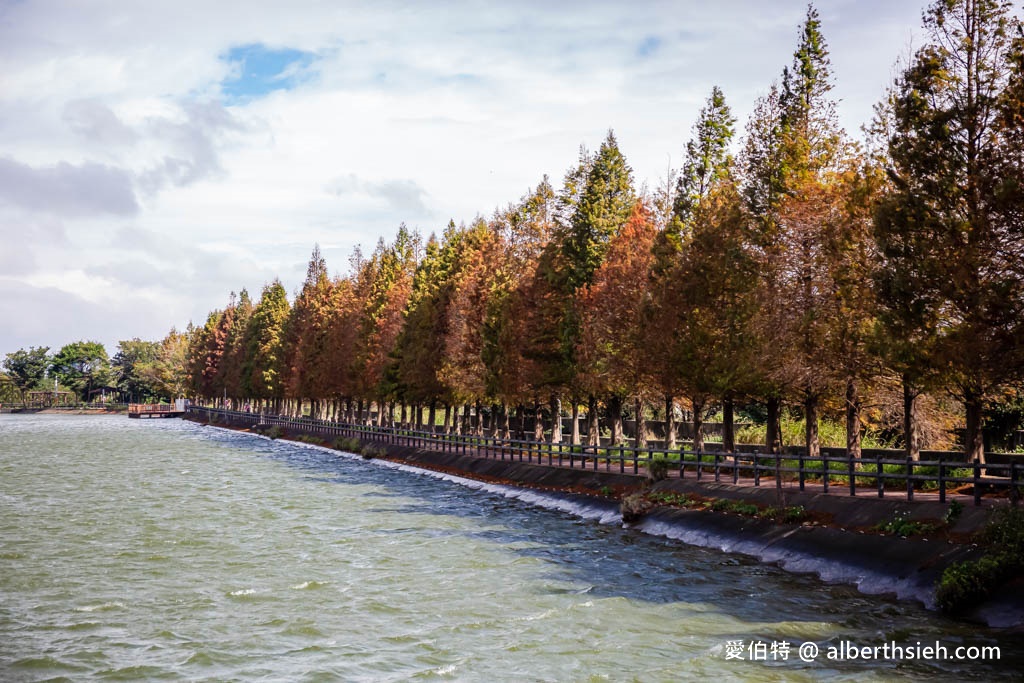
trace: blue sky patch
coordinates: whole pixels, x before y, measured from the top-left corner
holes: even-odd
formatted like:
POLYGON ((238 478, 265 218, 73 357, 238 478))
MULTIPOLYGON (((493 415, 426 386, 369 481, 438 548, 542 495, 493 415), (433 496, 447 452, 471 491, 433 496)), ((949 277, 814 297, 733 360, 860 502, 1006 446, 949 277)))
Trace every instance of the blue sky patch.
POLYGON ((660 38, 653 35, 648 35, 643 40, 636 48, 636 53, 639 58, 646 58, 651 56, 654 54, 660 49, 662 42, 660 38))
POLYGON ((259 98, 277 90, 290 90, 309 78, 309 67, 316 56, 312 53, 288 48, 280 49, 272 49, 260 44, 250 44, 231 48, 220 59, 233 65, 232 73, 222 82, 222 92, 227 103, 232 104, 259 98))

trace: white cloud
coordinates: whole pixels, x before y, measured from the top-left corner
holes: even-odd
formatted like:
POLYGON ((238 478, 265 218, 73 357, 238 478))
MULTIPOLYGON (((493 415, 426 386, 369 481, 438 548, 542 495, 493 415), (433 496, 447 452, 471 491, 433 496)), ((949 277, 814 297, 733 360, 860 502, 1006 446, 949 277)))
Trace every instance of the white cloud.
MULTIPOLYGON (((611 126, 639 181, 655 185, 671 160, 677 166, 691 123, 712 85, 721 85, 742 126, 752 104, 790 60, 807 0, 697 2, 366 3, 164 0, 141 3, 26 0, 0 8, 0 150, 0 290, 6 293, 3 316, 22 321, 0 330, 0 354, 22 345, 100 338, 113 347, 119 336, 152 338, 226 303, 229 291, 246 287, 254 295, 277 274, 291 292, 301 281, 312 244, 322 244, 332 270, 345 269, 345 255, 357 242, 370 249, 381 235, 390 238, 400 221, 428 232, 513 201, 548 173, 557 184, 582 142, 595 148, 611 126), (223 83, 241 67, 224 59, 236 48, 253 45, 304 54, 274 77, 280 89, 236 102, 222 97, 223 83), (74 315, 75 326, 61 326, 62 315, 74 315), (55 315, 38 311, 41 304, 53 305, 55 315)), ((919 3, 881 0, 836 0, 819 4, 836 74, 841 116, 851 131, 867 118, 919 19, 919 3)))

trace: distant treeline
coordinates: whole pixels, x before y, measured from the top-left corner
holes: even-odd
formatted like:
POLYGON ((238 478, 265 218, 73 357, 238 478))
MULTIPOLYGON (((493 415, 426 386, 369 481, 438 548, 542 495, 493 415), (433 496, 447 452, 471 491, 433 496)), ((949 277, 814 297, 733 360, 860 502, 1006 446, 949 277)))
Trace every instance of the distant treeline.
POLYGON ((78 403, 104 401, 127 402, 144 402, 166 400, 182 395, 189 390, 182 372, 185 347, 184 336, 173 332, 162 342, 152 342, 135 339, 120 342, 116 354, 111 359, 102 343, 94 341, 80 341, 67 344, 54 354, 48 347, 31 347, 6 354, 0 365, 0 403, 78 403), (172 355, 176 344, 179 348, 180 357, 172 355))
MULTIPOLYGON (((983 458, 982 428, 987 410, 1013 404, 1024 373, 1024 46, 1020 21, 1003 2, 938 0, 923 15, 927 43, 903 66, 857 144, 837 124, 831 67, 817 12, 810 7, 790 65, 757 103, 740 140, 723 92, 716 86, 700 112, 680 170, 655 192, 639 192, 612 132, 594 154, 583 149, 557 189, 546 178, 516 203, 425 240, 403 225, 389 244, 382 239, 369 257, 355 251, 347 275, 332 279, 318 248, 313 251, 305 282, 291 304, 280 281, 267 285, 255 303, 245 291, 174 341, 191 395, 294 412, 309 403, 314 414, 360 419, 374 403, 378 417, 444 409, 447 423, 462 405, 496 410, 498 431, 508 433, 511 413, 540 409, 594 421, 603 412, 619 442, 624 406, 642 422, 648 405, 672 422, 675 405, 686 405, 700 447, 702 419, 721 409, 724 448, 733 448, 733 407, 759 403, 767 420, 767 444, 778 446, 783 406, 800 406, 806 421, 806 447, 816 455, 821 412, 844 414, 849 452, 858 456, 865 423, 878 419, 884 394, 901 396, 903 442, 914 457, 920 448, 918 410, 924 395, 952 394, 963 408, 963 442, 969 457, 983 458)), ((552 438, 560 438, 560 420, 552 420, 552 438)))

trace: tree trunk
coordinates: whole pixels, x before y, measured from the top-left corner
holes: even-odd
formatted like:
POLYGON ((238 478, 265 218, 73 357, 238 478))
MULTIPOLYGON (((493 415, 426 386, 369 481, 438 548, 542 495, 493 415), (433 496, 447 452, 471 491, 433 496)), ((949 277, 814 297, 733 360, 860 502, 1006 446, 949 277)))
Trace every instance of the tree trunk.
POLYGON ((502 418, 501 431, 500 437, 505 440, 511 439, 510 413, 508 404, 503 402, 501 405, 502 418))
POLYGON ((670 395, 665 395, 665 441, 667 449, 675 449, 677 445, 677 431, 675 417, 674 397, 670 395))
POLYGON ((772 397, 767 400, 766 446, 771 453, 776 453, 781 452, 781 400, 776 397, 772 397))
POLYGON ((428 415, 428 431, 433 434, 435 432, 436 416, 436 400, 432 399, 429 404, 428 415))
POLYGON ((444 423, 443 431, 445 435, 451 434, 452 428, 451 413, 452 415, 452 406, 446 402, 445 406, 444 423))
POLYGON ((635 426, 635 446, 637 449, 646 447, 647 439, 646 437, 647 429, 646 419, 644 413, 644 403, 639 395, 634 398, 635 426))
POLYGON ((422 430, 423 426, 423 407, 421 403, 416 403, 414 410, 414 414, 415 426, 416 430, 422 430))
POLYGON ((722 408, 723 406, 723 451, 726 453, 734 453, 736 448, 735 439, 734 410, 734 400, 731 393, 727 393, 723 399, 722 408))
POLYGON ((908 457, 915 461, 920 459, 920 441, 917 411, 919 393, 905 375, 903 379, 904 399, 904 431, 905 449, 908 457))
POLYGON ((614 395, 608 399, 608 413, 611 431, 611 445, 618 445, 625 440, 622 419, 622 409, 623 401, 621 397, 614 395))
POLYGON ((581 444, 580 436, 579 413, 579 403, 577 399, 573 397, 571 408, 571 438, 570 440, 572 447, 581 444))
POLYGON ((846 388, 846 440, 847 444, 846 451, 848 458, 860 458, 862 454, 862 440, 861 417, 862 404, 857 383, 853 377, 848 377, 846 388))
POLYGON ((517 440, 525 440, 525 409, 521 403, 517 403, 515 408, 517 425, 517 440))
POLYGON ((536 442, 543 442, 543 418, 540 400, 535 398, 534 403, 534 429, 533 440, 536 442))
POLYGON ((597 397, 591 394, 588 398, 588 437, 587 441, 589 446, 600 446, 600 428, 598 414, 597 397))
POLYGON ((819 420, 818 411, 818 396, 814 393, 808 390, 805 395, 804 405, 805 429, 805 437, 806 453, 808 458, 819 458, 821 453, 820 448, 818 425, 819 420))
POLYGON ((551 444, 556 444, 561 443, 562 438, 561 419, 561 401, 560 397, 557 393, 553 393, 550 398, 551 424, 551 444))
POLYGON ((965 392, 964 399, 966 414, 966 426, 964 447, 967 463, 977 460, 981 463, 985 463, 983 423, 983 401, 980 392, 969 391, 965 392))
POLYGON ((702 396, 695 396, 691 398, 692 406, 693 442, 693 449, 697 452, 703 452, 704 448, 704 443, 703 420, 705 405, 705 398, 702 396))

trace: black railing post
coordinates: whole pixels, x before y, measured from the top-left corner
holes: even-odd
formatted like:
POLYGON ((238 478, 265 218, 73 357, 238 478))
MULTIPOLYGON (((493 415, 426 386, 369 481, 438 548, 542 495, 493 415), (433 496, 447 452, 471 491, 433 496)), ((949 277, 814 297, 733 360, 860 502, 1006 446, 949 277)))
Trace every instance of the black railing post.
POLYGON ((979 507, 981 504, 981 487, 980 483, 981 473, 981 465, 979 459, 975 458, 973 461, 973 483, 974 505, 979 507))
POLYGON ((848 463, 849 489, 851 498, 856 496, 855 458, 850 454, 848 454, 848 463))
POLYGON ((1020 495, 1018 487, 1018 475, 1017 464, 1015 461, 1011 461, 1010 465, 1011 473, 1011 483, 1010 498, 1013 506, 1018 506, 1020 499, 1020 495))
POLYGON ((878 498, 884 498, 884 467, 881 459, 881 455, 878 455, 876 461, 876 479, 878 491, 878 498))
POLYGON ((907 458, 906 471, 905 475, 906 477, 907 501, 913 501, 913 468, 914 467, 912 458, 908 456, 907 458))
POLYGON ((938 467, 938 477, 939 499, 940 503, 945 503, 946 499, 946 489, 945 466, 944 462, 940 460, 938 467))
POLYGON ((804 492, 805 488, 806 475, 805 462, 805 456, 802 451, 798 453, 798 474, 799 490, 804 492))
POLYGON ((822 453, 819 455, 822 465, 823 491, 826 495, 829 491, 829 478, 830 480, 829 471, 829 459, 827 453, 822 453))

